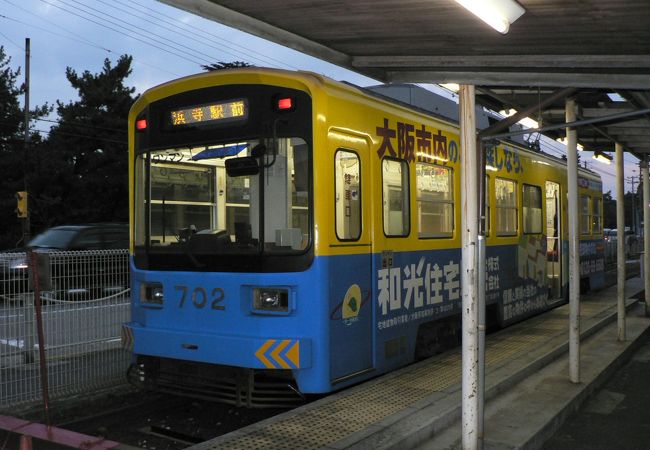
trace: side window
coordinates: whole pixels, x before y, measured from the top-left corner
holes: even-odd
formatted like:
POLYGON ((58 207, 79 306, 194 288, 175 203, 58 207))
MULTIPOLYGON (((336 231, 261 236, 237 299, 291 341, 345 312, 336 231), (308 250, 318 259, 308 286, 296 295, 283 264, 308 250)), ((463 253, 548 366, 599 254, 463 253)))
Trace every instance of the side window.
POLYGON ((383 219, 384 233, 388 236, 405 236, 409 234, 410 225, 409 200, 409 183, 408 166, 406 161, 387 159, 383 159, 382 165, 383 207, 383 219))
POLYGON ((99 231, 88 231, 80 234, 73 242, 71 246, 71 250, 90 250, 101 249, 103 248, 102 237, 102 233, 99 231))
POLYGON ((590 197, 587 195, 581 195, 579 209, 580 207, 580 221, 579 225, 581 234, 589 234, 590 232, 591 219, 590 216, 590 197))
POLYGON ((106 249, 125 249, 129 247, 128 236, 128 232, 111 231, 107 231, 104 236, 106 249))
POLYGON ((517 234, 518 230, 517 191, 515 181, 499 178, 495 178, 496 214, 496 230, 497 236, 513 236, 517 234))
POLYGON ((336 234, 339 240, 358 240, 361 234, 361 218, 360 161, 358 155, 352 151, 342 150, 338 150, 335 155, 335 210, 336 234))
POLYGON ((430 164, 416 163, 417 200, 419 233, 419 238, 444 237, 449 237, 453 235, 454 217, 453 188, 453 169, 430 164))
POLYGON ((602 232, 602 199, 598 197, 594 197, 592 205, 593 205, 592 218, 592 231, 594 234, 602 232))
POLYGON ((523 184, 523 197, 522 201, 523 215, 523 232, 529 234, 535 234, 542 233, 542 192, 540 187, 523 184))

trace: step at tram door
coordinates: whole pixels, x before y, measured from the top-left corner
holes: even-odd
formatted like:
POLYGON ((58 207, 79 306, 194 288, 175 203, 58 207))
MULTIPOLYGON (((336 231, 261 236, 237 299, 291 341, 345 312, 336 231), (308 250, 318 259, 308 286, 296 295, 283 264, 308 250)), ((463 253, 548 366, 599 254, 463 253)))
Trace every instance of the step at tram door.
POLYGON ((546 183, 546 225, 547 247, 547 283, 549 295, 548 296, 549 300, 553 300, 562 298, 562 262, 563 258, 562 249, 562 234, 561 225, 562 223, 560 197, 560 184, 548 181, 546 183))

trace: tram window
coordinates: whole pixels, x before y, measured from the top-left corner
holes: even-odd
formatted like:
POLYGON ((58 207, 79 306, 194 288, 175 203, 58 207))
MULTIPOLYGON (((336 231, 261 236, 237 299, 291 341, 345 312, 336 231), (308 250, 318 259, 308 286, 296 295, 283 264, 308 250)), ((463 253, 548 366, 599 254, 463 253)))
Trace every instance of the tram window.
POLYGON ((517 234, 518 230, 517 192, 516 181, 499 178, 495 178, 495 193, 496 199, 497 229, 496 231, 498 236, 512 236, 517 234))
POLYGON ((417 198, 419 233, 419 238, 444 237, 452 236, 454 223, 453 184, 453 172, 451 168, 422 163, 417 163, 416 168, 417 198))
POLYGON ((590 232, 591 219, 590 212, 590 197, 587 195, 581 195, 580 200, 580 234, 589 234, 590 232))
POLYGON ((523 232, 526 234, 537 234, 542 233, 542 196, 541 187, 524 184, 523 187, 523 232))
POLYGON ((360 170, 360 161, 358 155, 352 151, 338 150, 335 155, 335 211, 336 233, 339 240, 358 240, 361 233, 361 213, 360 170))
POLYGON ((250 223, 251 184, 251 176, 241 176, 239 177, 228 177, 226 185, 225 197, 226 225, 226 229, 234 231, 236 226, 243 227, 237 224, 246 224, 250 223))
POLYGON ((408 166, 406 161, 388 159, 384 159, 382 164, 383 206, 383 215, 384 233, 388 236, 405 236, 409 234, 410 225, 409 198, 409 183, 408 166))
POLYGON ((214 194, 215 172, 215 167, 194 167, 187 165, 183 166, 161 163, 151 166, 151 237, 162 243, 176 242, 178 230, 191 223, 199 229, 209 229, 214 227, 215 217, 215 198, 214 194))
POLYGON ((592 217, 592 231, 594 234, 602 232, 602 199, 594 196, 592 206, 593 206, 592 217))

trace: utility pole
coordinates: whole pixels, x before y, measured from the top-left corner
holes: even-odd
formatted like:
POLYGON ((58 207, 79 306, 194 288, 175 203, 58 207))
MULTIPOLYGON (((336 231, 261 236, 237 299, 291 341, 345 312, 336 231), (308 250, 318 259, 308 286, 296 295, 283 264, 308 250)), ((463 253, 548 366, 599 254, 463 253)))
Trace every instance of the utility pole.
MULTIPOLYGON (((30 38, 25 38, 25 83, 24 122, 24 148, 23 171, 23 178, 25 195, 28 195, 29 190, 27 180, 29 168, 29 134, 30 112, 29 108, 30 76, 30 38)), ((30 238, 30 219, 29 208, 27 205, 27 210, 24 218, 22 218, 23 224, 23 246, 27 245, 30 238)))
POLYGON ((636 187, 639 182, 639 176, 631 176, 626 178, 629 184, 630 182, 632 197, 632 228, 636 236, 638 229, 637 225, 636 202, 636 187))

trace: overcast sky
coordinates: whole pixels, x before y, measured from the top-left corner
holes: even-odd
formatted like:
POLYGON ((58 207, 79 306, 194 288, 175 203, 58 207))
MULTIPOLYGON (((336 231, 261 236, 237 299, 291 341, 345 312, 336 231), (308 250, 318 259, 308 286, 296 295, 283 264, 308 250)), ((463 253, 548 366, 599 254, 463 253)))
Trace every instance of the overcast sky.
MULTIPOLYGON (((168 6, 153 0, 0 0, 0 43, 11 58, 14 70, 25 65, 25 38, 31 38, 30 105, 54 104, 58 99, 67 102, 78 98, 65 77, 65 67, 70 67, 80 73, 88 69, 92 74, 101 71, 104 59, 108 58, 114 63, 121 54, 133 55, 133 72, 126 82, 140 93, 151 87, 174 78, 202 72, 201 65, 219 62, 244 61, 254 65, 295 70, 310 70, 338 80, 343 80, 362 86, 377 84, 374 80, 236 30, 168 6)), ((583 158, 589 161, 589 167, 602 174, 605 190, 615 191, 615 167, 593 162, 588 152, 583 158)), ((639 174, 636 158, 626 155, 626 177, 639 174)), ((542 149, 557 156, 562 147, 545 144, 542 149)), ((43 122, 37 124, 36 129, 47 130, 51 124, 43 122)), ((630 189, 630 184, 626 183, 626 190, 630 189)))

